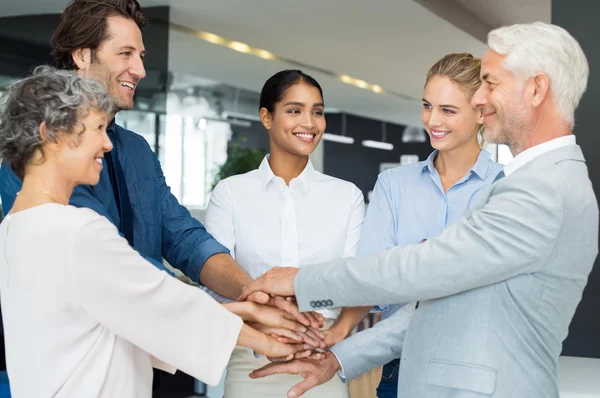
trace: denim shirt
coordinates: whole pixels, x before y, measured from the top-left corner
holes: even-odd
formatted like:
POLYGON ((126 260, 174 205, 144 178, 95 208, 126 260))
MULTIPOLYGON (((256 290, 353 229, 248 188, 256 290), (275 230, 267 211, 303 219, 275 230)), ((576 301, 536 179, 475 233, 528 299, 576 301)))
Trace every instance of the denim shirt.
MULTIPOLYGON (((476 162, 467 174, 453 185, 448 191, 444 192, 440 176, 433 164, 438 151, 435 151, 424 161, 387 170, 379 175, 368 207, 356 256, 367 256, 393 247, 414 244, 438 235, 449 225, 463 216, 476 202, 482 189, 490 185, 503 166, 491 160, 488 152, 482 149, 476 162)), ((390 306, 380 306, 384 319, 392 315, 402 304, 390 306)))
MULTIPOLYGON (((159 161, 143 137, 119 126, 113 121, 107 129, 115 132, 118 158, 123 170, 131 204, 134 234, 134 249, 157 267, 170 273, 162 264, 162 257, 174 267, 180 270, 194 282, 199 282, 200 270, 208 258, 217 253, 230 253, 227 249, 219 243, 209 234, 201 223, 192 217, 187 209, 179 204, 167 185, 159 161)), ((119 214, 105 161, 99 182, 96 186, 80 185, 75 188, 70 200, 70 204, 77 207, 87 207, 108 218, 118 229, 120 224, 119 214)), ((21 182, 4 161, 0 169, 0 192, 4 213, 8 213, 12 207, 17 193, 21 188, 21 182)))

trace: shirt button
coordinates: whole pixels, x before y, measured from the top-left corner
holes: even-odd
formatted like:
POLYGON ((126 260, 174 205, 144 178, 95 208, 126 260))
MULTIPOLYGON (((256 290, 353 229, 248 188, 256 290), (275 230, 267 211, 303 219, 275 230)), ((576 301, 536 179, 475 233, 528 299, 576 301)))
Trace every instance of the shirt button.
POLYGON ((310 305, 312 308, 316 308, 316 304, 315 301, 311 301, 310 304, 310 305))
POLYGON ((333 302, 331 300, 327 300, 327 306, 333 306, 333 302))

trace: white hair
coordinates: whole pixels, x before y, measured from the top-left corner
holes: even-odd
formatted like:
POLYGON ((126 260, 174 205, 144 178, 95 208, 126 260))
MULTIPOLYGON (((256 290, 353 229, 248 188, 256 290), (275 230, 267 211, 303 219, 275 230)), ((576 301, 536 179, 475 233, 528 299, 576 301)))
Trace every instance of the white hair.
POLYGON ((585 55, 578 42, 564 29, 558 26, 541 22, 536 22, 529 24, 517 24, 496 29, 488 33, 488 45, 494 52, 507 56, 504 62, 504 67, 512 72, 520 79, 526 80, 540 72, 548 76, 557 111, 572 129, 574 125, 574 114, 581 98, 586 89, 589 72, 589 66, 585 55))

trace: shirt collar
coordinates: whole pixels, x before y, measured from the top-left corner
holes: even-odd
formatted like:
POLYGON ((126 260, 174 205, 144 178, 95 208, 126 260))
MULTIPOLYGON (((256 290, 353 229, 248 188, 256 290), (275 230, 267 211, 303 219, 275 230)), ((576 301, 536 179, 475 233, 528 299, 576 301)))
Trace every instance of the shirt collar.
POLYGON ((562 137, 556 138, 546 142, 534 146, 522 152, 512 159, 504 168, 505 175, 507 176, 513 173, 518 169, 539 156, 552 150, 562 147, 576 144, 576 139, 574 135, 568 135, 562 137))
MULTIPOLYGON (((312 163, 309 159, 307 164, 305 168, 299 176, 295 178, 290 182, 290 186, 293 186, 299 183, 305 194, 309 191, 310 187, 315 176, 315 171, 314 167, 312 163)), ((259 167, 259 173, 261 180, 261 187, 264 191, 273 179, 277 177, 273 173, 268 161, 269 155, 267 154, 261 163, 259 167)))
POLYGON ((116 122, 116 118, 113 118, 110 122, 106 130, 109 132, 115 133, 117 128, 116 122))
MULTIPOLYGON (((489 165, 489 161, 491 157, 490 153, 483 149, 482 149, 475 164, 471 167, 470 171, 474 173, 483 181, 486 177, 489 165)), ((427 158, 423 165, 423 170, 427 169, 431 173, 437 172, 434 165, 434 161, 436 156, 437 156, 438 150, 434 150, 427 158)))

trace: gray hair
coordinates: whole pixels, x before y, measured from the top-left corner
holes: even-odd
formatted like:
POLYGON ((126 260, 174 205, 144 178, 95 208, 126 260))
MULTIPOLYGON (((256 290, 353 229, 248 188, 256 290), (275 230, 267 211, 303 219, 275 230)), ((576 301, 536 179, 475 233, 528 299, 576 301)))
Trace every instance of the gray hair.
POLYGON ((550 87, 557 110, 571 129, 574 125, 574 114, 581 98, 586 89, 589 72, 589 66, 585 55, 578 42, 564 29, 558 26, 541 22, 536 22, 529 24, 519 24, 495 29, 488 34, 488 46, 495 52, 507 56, 504 62, 504 67, 511 71, 520 79, 526 80, 538 73, 545 73, 550 81, 550 87))
POLYGON ((44 141, 40 135, 40 124, 46 123, 46 141, 56 142, 60 134, 72 134, 76 126, 84 128, 78 121, 82 113, 92 108, 108 114, 112 113, 113 105, 104 87, 98 82, 80 77, 73 71, 58 70, 48 66, 38 66, 31 76, 15 82, 9 88, 3 102, 0 106, 0 156, 8 163, 19 178, 23 179, 26 168, 38 150, 42 149, 44 141))

